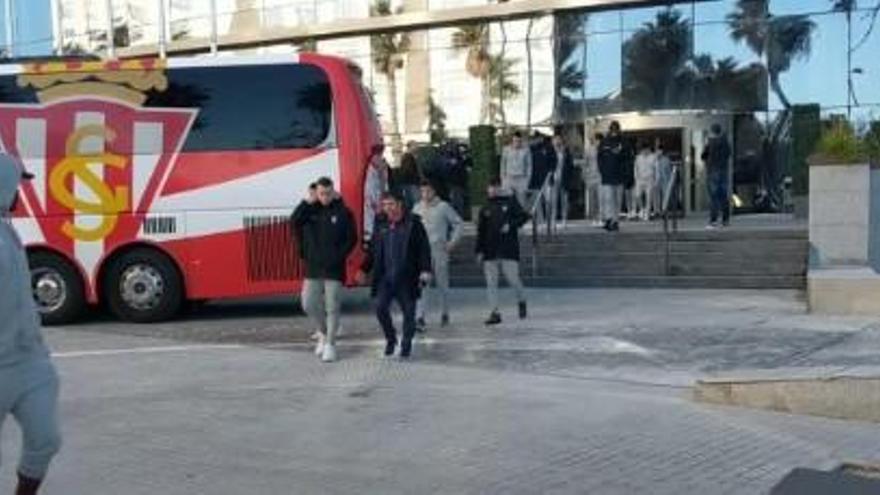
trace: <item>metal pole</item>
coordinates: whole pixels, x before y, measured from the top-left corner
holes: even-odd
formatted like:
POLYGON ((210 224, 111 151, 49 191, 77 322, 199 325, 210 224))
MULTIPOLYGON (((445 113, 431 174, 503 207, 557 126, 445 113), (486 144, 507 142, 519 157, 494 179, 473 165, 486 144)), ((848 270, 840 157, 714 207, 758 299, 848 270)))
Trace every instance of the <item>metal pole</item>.
POLYGON ((852 15, 851 8, 848 8, 846 13, 847 21, 847 35, 848 39, 847 52, 847 89, 848 93, 847 98, 847 119, 850 123, 852 116, 853 84, 852 61, 852 15))
POLYGON ((61 1, 53 1, 52 4, 53 5, 52 12, 54 28, 54 39, 53 39, 55 54, 59 56, 63 55, 64 51, 63 8, 61 1))
POLYGON ((13 57, 15 53, 14 46, 14 11, 13 0, 5 0, 5 19, 6 41, 6 47, 7 57, 13 57))
POLYGON ((158 25, 158 33, 159 57, 163 59, 167 57, 167 37, 166 14, 166 0, 161 0, 157 3, 159 4, 158 25))
POLYGON ((108 57, 112 59, 115 58, 115 38, 112 0, 106 0, 105 2, 107 13, 107 43, 108 57))
POLYGON ((210 45, 211 54, 216 55, 218 51, 218 44, 217 21, 217 11, 216 0, 210 0, 210 10, 211 32, 211 40, 210 45))

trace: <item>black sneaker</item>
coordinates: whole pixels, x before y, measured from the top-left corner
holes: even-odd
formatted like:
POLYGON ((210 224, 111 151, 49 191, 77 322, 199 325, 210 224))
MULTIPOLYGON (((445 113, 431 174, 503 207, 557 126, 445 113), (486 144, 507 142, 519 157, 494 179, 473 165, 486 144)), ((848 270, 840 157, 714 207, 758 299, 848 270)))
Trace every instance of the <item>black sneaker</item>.
POLYGON ((610 223, 608 230, 612 232, 615 232, 620 230, 619 222, 615 221, 614 221, 610 223))
POLYGON ((416 331, 419 333, 424 333, 426 328, 426 323, 424 318, 418 318, 416 321, 416 331))
POLYGON ((393 356, 396 348, 396 342, 394 341, 388 341, 386 344, 384 352, 384 357, 389 357, 393 356))
POLYGON ((450 322, 450 319, 448 314, 442 314, 441 319, 441 326, 444 327, 448 326, 450 322))
POLYGON ((497 312, 492 312, 487 320, 485 321, 485 325, 496 325, 501 323, 502 321, 501 315, 497 312))
POLYGON ((527 316, 527 305, 525 301, 523 301, 518 303, 519 317, 521 319, 525 319, 527 316))
POLYGON ((401 345, 400 358, 405 359, 410 358, 412 349, 412 342, 410 341, 404 340, 401 345))

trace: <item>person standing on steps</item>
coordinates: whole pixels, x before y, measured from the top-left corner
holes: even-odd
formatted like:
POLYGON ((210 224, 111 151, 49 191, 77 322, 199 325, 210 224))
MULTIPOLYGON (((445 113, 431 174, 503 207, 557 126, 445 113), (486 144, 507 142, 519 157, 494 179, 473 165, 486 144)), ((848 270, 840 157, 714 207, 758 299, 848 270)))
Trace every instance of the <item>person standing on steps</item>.
POLYGON ((307 197, 296 209, 292 215, 293 231, 300 244, 300 256, 305 263, 306 275, 302 291, 302 301, 305 313, 317 323, 319 331, 315 352, 324 363, 336 361, 335 341, 339 328, 342 286, 345 279, 347 258, 357 244, 357 237, 354 216, 336 192, 331 178, 323 177, 317 181, 315 189, 309 189, 307 197))
POLYGON ((485 325, 495 325, 501 323, 502 319, 499 309, 498 294, 499 273, 503 273, 509 285, 514 289, 518 301, 519 319, 527 318, 527 307, 524 287, 520 277, 519 268, 520 249, 518 231, 530 218, 513 195, 501 194, 500 183, 497 179, 491 179, 487 188, 488 202, 479 212, 477 229, 476 254, 477 261, 484 269, 490 313, 485 325))
POLYGON ((368 273, 372 273, 372 293, 376 302, 376 314, 386 339, 384 357, 393 356, 398 344, 397 332, 394 327, 390 311, 392 302, 397 302, 403 314, 403 334, 400 340, 400 357, 407 360, 411 355, 413 338, 416 330, 415 311, 420 287, 431 282, 431 251, 427 234, 419 217, 407 212, 403 195, 396 190, 383 194, 384 221, 378 224, 358 276, 359 282, 364 282, 368 273))
POLYGON ((627 157, 626 146, 621 131, 620 124, 614 120, 610 125, 608 133, 604 136, 599 145, 597 156, 601 178, 601 210, 605 231, 615 231, 619 230, 618 216, 620 212, 625 178, 625 168, 627 157))
POLYGON ((61 442, 57 414, 59 390, 59 378, 41 334, 39 318, 31 289, 31 276, 24 248, 8 217, 17 208, 19 183, 34 177, 24 171, 20 164, 4 153, 0 153, 0 316, 0 411, 0 427, 8 414, 14 417, 22 432, 21 453, 17 470, 18 480, 16 495, 37 495, 52 460, 60 448, 61 442))
POLYGON ((710 211, 710 218, 706 228, 711 230, 719 227, 718 220, 720 215, 722 221, 721 226, 728 227, 730 219, 728 165, 732 153, 730 144, 720 125, 716 123, 711 126, 711 134, 701 156, 706 166, 707 174, 707 185, 711 204, 710 211))
MULTIPOLYGON (((439 198, 434 187, 430 182, 424 181, 421 186, 421 201, 413 208, 413 213, 419 216, 426 230, 430 246, 435 285, 438 289, 441 301, 441 326, 447 326, 449 322, 449 257, 462 235, 463 223, 461 218, 451 205, 439 198)), ((423 293, 417 303, 417 328, 424 330, 425 326, 426 302, 427 294, 423 293)))
POLYGON ((530 180, 533 170, 532 152, 529 146, 524 145, 522 134, 518 131, 513 134, 510 144, 503 149, 500 164, 500 168, 501 182, 504 188, 511 192, 514 195, 521 205, 525 203, 530 180))

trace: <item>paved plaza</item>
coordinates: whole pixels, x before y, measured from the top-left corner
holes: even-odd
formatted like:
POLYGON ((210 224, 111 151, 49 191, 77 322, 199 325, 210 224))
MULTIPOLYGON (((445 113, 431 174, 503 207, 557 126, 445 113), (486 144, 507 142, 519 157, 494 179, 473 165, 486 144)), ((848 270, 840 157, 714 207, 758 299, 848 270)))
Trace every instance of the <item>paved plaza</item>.
MULTIPOLYGON (((283 299, 206 305, 180 321, 148 326, 124 324, 95 317, 78 325, 46 330, 63 379, 62 408, 65 445, 47 481, 45 494, 369 494, 474 493, 523 494, 764 494, 795 466, 829 469, 845 461, 880 461, 880 430, 875 425, 703 405, 691 402, 688 386, 697 378, 738 372, 808 370, 831 366, 880 366, 877 320, 806 316, 801 294, 794 292, 631 290, 543 290, 531 292, 530 320, 515 320, 511 301, 501 327, 483 328, 483 291, 456 290, 452 327, 431 327, 417 344, 412 362, 379 360, 381 341, 364 291, 348 294, 339 363, 322 364, 309 352, 309 322, 283 299)), ((11 421, 4 427, 0 493, 9 492, 19 433, 11 421)))

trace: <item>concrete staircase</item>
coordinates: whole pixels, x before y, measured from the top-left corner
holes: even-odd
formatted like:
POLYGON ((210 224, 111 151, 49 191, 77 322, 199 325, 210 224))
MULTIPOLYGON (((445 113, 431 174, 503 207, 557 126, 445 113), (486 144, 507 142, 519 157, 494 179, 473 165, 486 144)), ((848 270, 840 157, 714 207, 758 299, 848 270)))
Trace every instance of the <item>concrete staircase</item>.
MULTIPOLYGON (((549 241, 542 235, 539 245, 533 247, 531 235, 521 234, 521 272, 526 284, 533 287, 644 287, 691 288, 795 289, 804 289, 808 252, 808 238, 805 230, 787 228, 754 230, 690 231, 673 234, 668 241, 662 232, 621 232, 610 234, 599 231, 566 232, 549 241)), ((480 286, 484 284, 482 272, 474 260, 474 235, 468 234, 454 254, 451 267, 453 286, 480 286)))

